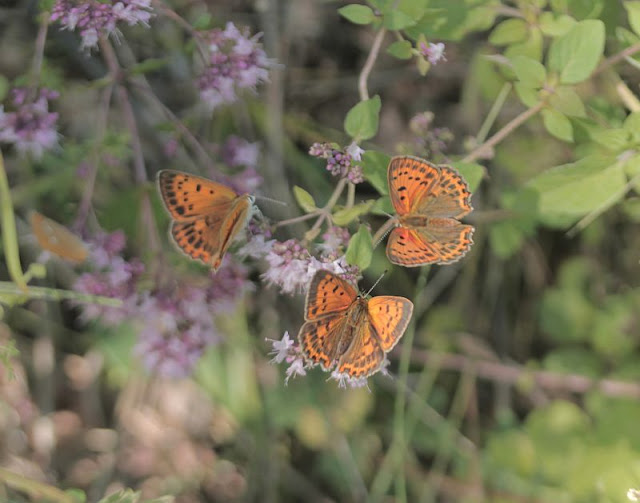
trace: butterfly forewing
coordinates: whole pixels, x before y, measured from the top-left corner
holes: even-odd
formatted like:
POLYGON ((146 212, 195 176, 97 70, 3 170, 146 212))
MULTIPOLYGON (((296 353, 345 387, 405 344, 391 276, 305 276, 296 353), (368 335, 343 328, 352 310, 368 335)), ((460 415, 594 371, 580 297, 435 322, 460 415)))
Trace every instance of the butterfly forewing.
POLYGON ((88 257, 88 251, 87 247, 81 239, 64 226, 33 210, 30 216, 30 222, 31 228, 39 244, 43 249, 53 253, 67 260, 78 263, 82 262, 88 257))
POLYGON ((425 215, 431 218, 460 218, 472 211, 472 207, 470 203, 471 194, 466 182, 456 170, 447 166, 440 166, 440 175, 436 183, 432 185, 428 193, 416 199, 413 205, 412 213, 425 215))
POLYGON ((384 352, 389 352, 395 345, 403 335, 410 321, 413 309, 413 305, 411 301, 405 298, 396 296, 378 296, 371 298, 368 302, 368 317, 378 339, 381 347, 384 352))
POLYGON ((177 220, 200 217, 214 211, 221 211, 220 208, 236 199, 238 195, 231 189, 223 185, 201 177, 190 174, 172 170, 163 170, 158 173, 158 186, 164 203, 171 216, 177 220))
POLYGON ((392 204, 395 210, 398 215, 404 215, 410 213, 413 209, 415 201, 422 200, 436 182, 440 176, 439 168, 421 159, 408 156, 399 156, 391 159, 388 170, 388 183, 392 204))
POLYGON ((330 272, 325 270, 320 270, 314 276, 308 290, 305 307, 305 319, 312 320, 334 313, 345 311, 357 297, 357 291, 349 282, 330 272))

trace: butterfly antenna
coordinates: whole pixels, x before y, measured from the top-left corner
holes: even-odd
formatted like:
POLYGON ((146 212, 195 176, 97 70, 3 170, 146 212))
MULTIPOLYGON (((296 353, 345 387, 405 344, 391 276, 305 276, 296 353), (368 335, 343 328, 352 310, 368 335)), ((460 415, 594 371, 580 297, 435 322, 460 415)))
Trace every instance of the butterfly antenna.
POLYGON ((377 285, 382 279, 388 271, 388 270, 385 269, 383 273, 380 276, 369 290, 365 293, 365 296, 366 298, 377 285))
POLYGON ((256 200, 267 201, 287 207, 289 203, 265 196, 260 195, 256 195, 254 196, 256 200))

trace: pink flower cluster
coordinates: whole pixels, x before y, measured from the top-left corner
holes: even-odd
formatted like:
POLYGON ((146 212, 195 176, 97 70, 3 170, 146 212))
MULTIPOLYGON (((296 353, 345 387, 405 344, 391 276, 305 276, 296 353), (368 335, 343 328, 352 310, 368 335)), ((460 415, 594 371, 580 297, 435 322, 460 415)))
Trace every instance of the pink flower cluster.
POLYGON ((445 47, 444 43, 432 43, 420 42, 419 47, 419 52, 433 65, 434 65, 441 61, 446 61, 445 52, 445 47))
POLYGON ((272 286, 277 286, 284 294, 292 294, 306 291, 311 280, 317 271, 325 269, 348 278, 355 278, 359 272, 356 267, 348 265, 343 255, 339 255, 335 252, 323 254, 320 258, 315 258, 303 244, 294 238, 283 242, 274 242, 266 255, 265 259, 269 266, 261 278, 272 286))
POLYGON ((216 29, 209 32, 205 37, 208 45, 209 55, 209 61, 198 80, 198 86, 201 98, 211 109, 223 104, 233 103, 238 99, 236 90, 247 89, 255 89, 258 84, 268 80, 268 69, 274 65, 267 57, 258 41, 260 34, 249 38, 247 30, 241 32, 233 23, 229 22, 224 30, 216 29))
POLYGON ((427 111, 416 115, 410 121, 410 130, 415 135, 412 148, 417 151, 420 155, 430 158, 441 156, 446 152, 449 143, 455 138, 448 128, 431 127, 435 115, 431 112, 427 111))
POLYGON ((96 48, 100 35, 108 36, 116 31, 116 24, 120 21, 125 22, 130 25, 142 24, 148 26, 149 21, 153 14, 151 10, 151 0, 123 0, 102 2, 98 0, 56 0, 52 10, 51 21, 59 21, 64 28, 73 31, 77 29, 82 39, 81 48, 86 49, 96 48))
POLYGON ((39 90, 35 99, 29 99, 30 90, 25 88, 14 88, 11 93, 14 112, 5 112, 4 108, 0 105, 0 142, 11 144, 22 154, 30 154, 39 159, 45 150, 49 150, 57 144, 58 136, 56 129, 58 114, 54 112, 49 112, 49 100, 58 98, 58 93, 44 88, 39 90))
MULTIPOLYGON (((316 366, 307 360, 299 344, 294 342, 286 331, 280 341, 267 339, 273 345, 270 354, 274 356, 270 362, 279 364, 285 361, 288 365, 286 372, 285 384, 288 384, 289 379, 296 376, 305 376, 308 369, 316 366)), ((331 373, 329 378, 337 381, 339 387, 346 388, 346 387, 355 388, 364 387, 368 385, 368 379, 365 377, 352 377, 345 373, 339 373, 336 369, 331 373)), ((386 372, 384 364, 381 372, 386 372)))
POLYGON ((327 163, 326 168, 332 175, 347 179, 354 184, 361 183, 364 179, 361 166, 355 163, 360 161, 364 150, 354 143, 348 146, 344 151, 334 148, 331 144, 325 143, 315 143, 310 147, 309 154, 316 157, 326 159, 327 163))
POLYGON ((125 261, 121 255, 125 245, 124 233, 120 232, 98 236, 92 245, 90 256, 94 271, 82 274, 75 283, 74 289, 84 293, 122 299, 122 308, 106 307, 94 304, 83 304, 83 319, 88 320, 99 320, 108 325, 116 325, 127 320, 140 327, 135 351, 149 370, 164 376, 181 377, 189 374, 200 357, 209 346, 219 341, 221 336, 215 325, 216 316, 233 310, 250 284, 247 280, 247 270, 242 266, 227 259, 215 277, 211 276, 205 288, 187 284, 151 291, 142 289, 139 281, 145 267, 137 260, 125 261))

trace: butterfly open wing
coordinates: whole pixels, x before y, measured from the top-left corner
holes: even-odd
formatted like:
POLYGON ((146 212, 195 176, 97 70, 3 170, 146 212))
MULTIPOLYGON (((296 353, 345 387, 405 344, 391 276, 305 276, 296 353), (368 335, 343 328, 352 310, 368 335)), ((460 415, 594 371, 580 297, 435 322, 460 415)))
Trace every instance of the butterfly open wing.
POLYGON ((164 203, 172 218, 178 220, 201 217, 214 211, 218 213, 230 203, 239 196, 232 189, 216 182, 195 175, 173 170, 161 170, 157 176, 159 190, 164 203))
POLYGON ((397 227, 391 232, 387 245, 387 256, 392 263, 408 267, 415 267, 433 263, 445 264, 455 262, 464 256, 473 244, 472 237, 474 229, 472 226, 463 224, 453 219, 434 219, 435 223, 431 222, 425 227, 417 229, 411 229, 404 227, 397 227))
POLYGON ((352 341, 349 347, 339 359, 335 369, 341 374, 345 373, 354 378, 367 377, 379 370, 384 361, 385 354, 374 334, 372 326, 366 319, 356 328, 356 332, 352 341))
POLYGON ((310 284, 306 298, 305 309, 305 320, 315 320, 324 316, 345 311, 351 304, 357 296, 357 291, 350 283, 329 271, 325 270, 319 270, 314 276, 310 284))
POLYGON ((345 328, 346 319, 342 314, 326 315, 318 320, 312 321, 308 321, 302 326, 298 335, 298 339, 302 350, 308 360, 315 364, 320 364, 325 370, 329 370, 333 364, 337 356, 338 343, 342 333, 345 328))
POLYGON ((368 319, 374 330, 383 351, 388 352, 396 345, 404 333, 410 321, 413 309, 413 303, 409 300, 403 297, 393 296, 379 296, 371 298, 368 302, 368 319))
POLYGON ((391 201, 395 210, 398 215, 404 215, 412 212, 416 201, 423 200, 440 177, 440 171, 438 167, 422 159, 409 156, 398 156, 391 159, 388 169, 388 183, 391 201))

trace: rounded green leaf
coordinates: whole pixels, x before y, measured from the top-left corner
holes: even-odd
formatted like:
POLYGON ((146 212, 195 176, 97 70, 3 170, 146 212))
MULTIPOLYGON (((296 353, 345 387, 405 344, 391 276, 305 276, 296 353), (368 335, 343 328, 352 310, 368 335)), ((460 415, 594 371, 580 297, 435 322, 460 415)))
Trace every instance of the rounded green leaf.
POLYGON ((557 37, 565 34, 575 25, 576 20, 570 16, 566 15, 555 15, 551 12, 543 12, 539 18, 539 25, 543 34, 550 37, 557 37))
POLYGON ((308 192, 300 187, 294 185, 293 190, 294 196, 298 204, 302 209, 308 213, 314 211, 317 207, 314 200, 313 196, 308 192))
POLYGON ((379 120, 379 114, 381 107, 381 98, 377 95, 372 98, 358 103, 347 114, 344 124, 345 131, 351 137, 358 142, 372 138, 377 133, 379 120))
POLYGON ((388 11, 384 13, 383 20, 383 26, 390 30, 401 30, 408 27, 417 24, 418 19, 400 10, 393 9, 388 11))
POLYGON ((574 117, 586 117, 586 113, 584 105, 581 99, 572 87, 560 86, 555 89, 554 94, 550 96, 549 101, 551 106, 563 114, 574 117))
POLYGON ((573 142, 573 129, 571 123, 567 117, 561 113, 553 109, 543 109, 542 114, 543 120, 545 127, 550 134, 559 139, 569 142, 573 142))
POLYGON ((561 82, 565 84, 574 84, 586 80, 596 67, 603 53, 605 40, 605 30, 604 23, 599 20, 586 20, 578 23, 563 36, 554 40, 550 47, 548 57, 548 65, 549 69, 559 74, 561 82))
POLYGON ((523 84, 532 88, 538 89, 542 87, 547 77, 545 67, 538 61, 522 55, 518 55, 512 59, 512 66, 518 80, 523 84))
POLYGON ((348 208, 341 208, 336 210, 332 215, 333 223, 339 226, 345 226, 360 216, 369 212, 375 201, 371 200, 354 205, 348 208))
POLYGON ((412 46, 410 42, 405 40, 401 40, 393 43, 387 48, 387 52, 395 57, 399 59, 410 59, 412 56, 412 46))
POLYGON ((371 150, 367 150, 362 157, 362 166, 363 174, 366 180, 373 185, 380 194, 384 195, 388 194, 387 170, 390 159, 388 155, 371 150))
POLYGON ((350 21, 355 24, 364 25, 370 24, 376 17, 372 9, 368 6, 356 4, 351 4, 337 10, 339 14, 350 21))
POLYGON ((524 41, 527 37, 528 31, 528 26, 525 20, 518 18, 510 18, 498 24, 491 33, 489 37, 489 42, 495 45, 509 45, 515 43, 524 41))
POLYGON ((345 257, 347 261, 350 265, 357 265, 362 271, 370 265, 373 254, 373 246, 371 233, 367 227, 363 225, 361 225, 357 233, 352 236, 347 249, 345 257))
POLYGON ((539 91, 538 89, 532 88, 519 82, 517 82, 514 86, 517 95, 521 102, 528 107, 532 107, 536 105, 539 101, 538 95, 539 91))

